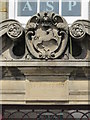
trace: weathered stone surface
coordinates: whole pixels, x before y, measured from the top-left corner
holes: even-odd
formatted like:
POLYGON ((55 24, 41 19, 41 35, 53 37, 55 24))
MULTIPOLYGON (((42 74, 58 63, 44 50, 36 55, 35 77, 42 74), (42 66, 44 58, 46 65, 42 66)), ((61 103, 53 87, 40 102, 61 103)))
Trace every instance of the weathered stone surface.
MULTIPOLYGON (((34 82, 30 80, 24 80, 26 81, 20 80, 22 81, 18 80, 14 81, 10 80, 6 80, 4 81, 0 81, 0 83, 2 86, 2 88, 0 90, 0 102, 2 101, 3 104, 22 104, 23 102, 23 105, 30 104, 40 104, 38 105, 45 104, 52 104, 50 105, 57 104, 55 105, 62 104, 88 104, 90 101, 90 94, 89 81, 87 80, 72 80, 60 81, 62 80, 55 82, 57 81, 51 81, 53 82, 47 81, 42 81, 40 80, 36 82, 34 80, 34 82)), ((38 77, 37 78, 38 80, 38 77)), ((43 80, 43 77, 42 78, 43 80)))
POLYGON ((86 101, 90 100, 90 89, 89 84, 90 86, 90 81, 86 80, 77 80, 79 81, 75 80, 74 81, 70 81, 69 84, 69 100, 71 101, 75 101, 73 102, 78 101, 86 101))
POLYGON ((70 28, 64 18, 54 13, 48 13, 40 13, 33 16, 27 23, 24 29, 21 24, 15 20, 10 20, 4 21, 0 23, 0 39, 2 43, 2 50, 0 50, 2 56, 0 56, 0 66, 3 66, 2 71, 2 75, 0 83, 2 84, 2 88, 0 90, 2 96, 0 99, 4 104, 23 104, 27 105, 28 104, 33 105, 37 104, 42 105, 46 104, 50 105, 69 104, 88 104, 90 101, 89 95, 90 93, 89 87, 90 73, 90 63, 88 58, 90 57, 90 40, 89 42, 90 36, 90 31, 89 27, 90 25, 90 21, 82 20, 75 21, 70 28))
POLYGON ((14 100, 20 101, 24 101, 25 97, 25 81, 21 80, 23 81, 15 80, 17 81, 4 80, 6 81, 0 81, 1 86, 0 91, 1 96, 0 101, 16 101, 14 100))

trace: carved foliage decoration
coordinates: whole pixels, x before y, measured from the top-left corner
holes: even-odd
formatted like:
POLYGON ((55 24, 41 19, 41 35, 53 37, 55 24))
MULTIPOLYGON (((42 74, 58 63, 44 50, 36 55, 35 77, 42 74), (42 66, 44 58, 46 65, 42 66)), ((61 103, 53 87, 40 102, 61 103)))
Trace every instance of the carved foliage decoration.
POLYGON ((51 58, 53 59, 57 58, 63 54, 67 45, 68 39, 68 25, 64 18, 60 17, 60 16, 53 13, 49 13, 45 12, 46 13, 40 13, 39 15, 39 13, 31 18, 28 22, 26 26, 26 32, 25 30, 26 36, 25 35, 26 40, 26 44, 30 53, 36 58, 42 58, 47 59, 51 58))

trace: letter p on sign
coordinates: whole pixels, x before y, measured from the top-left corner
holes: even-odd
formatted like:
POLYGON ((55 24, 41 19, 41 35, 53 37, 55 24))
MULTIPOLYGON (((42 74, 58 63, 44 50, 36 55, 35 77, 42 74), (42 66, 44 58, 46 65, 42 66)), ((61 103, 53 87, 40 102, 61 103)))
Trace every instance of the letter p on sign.
POLYGON ((72 8, 76 6, 77 2, 75 1, 69 1, 69 11, 72 11, 72 8))
POLYGON ((62 4, 61 2, 62 6, 62 16, 81 16, 81 0, 62 0, 62 4))

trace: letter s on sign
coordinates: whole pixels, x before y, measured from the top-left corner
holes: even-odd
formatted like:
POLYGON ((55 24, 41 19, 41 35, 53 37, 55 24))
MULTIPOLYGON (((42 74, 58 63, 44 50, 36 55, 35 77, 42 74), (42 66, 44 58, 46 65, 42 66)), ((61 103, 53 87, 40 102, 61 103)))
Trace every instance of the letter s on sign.
POLYGON ((47 2, 47 7, 51 8, 50 9, 46 8, 46 11, 53 11, 54 9, 53 5, 52 6, 53 3, 53 1, 48 2, 50 1, 47 2), (51 2, 52 4, 50 4, 51 2))

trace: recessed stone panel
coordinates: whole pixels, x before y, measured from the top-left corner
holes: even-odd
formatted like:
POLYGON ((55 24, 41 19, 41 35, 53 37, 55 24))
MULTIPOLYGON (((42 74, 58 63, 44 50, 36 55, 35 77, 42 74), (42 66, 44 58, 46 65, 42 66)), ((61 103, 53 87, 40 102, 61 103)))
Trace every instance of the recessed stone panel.
POLYGON ((63 82, 45 82, 41 81, 37 82, 31 82, 27 80, 26 85, 26 101, 68 101, 68 83, 67 81, 63 82))

